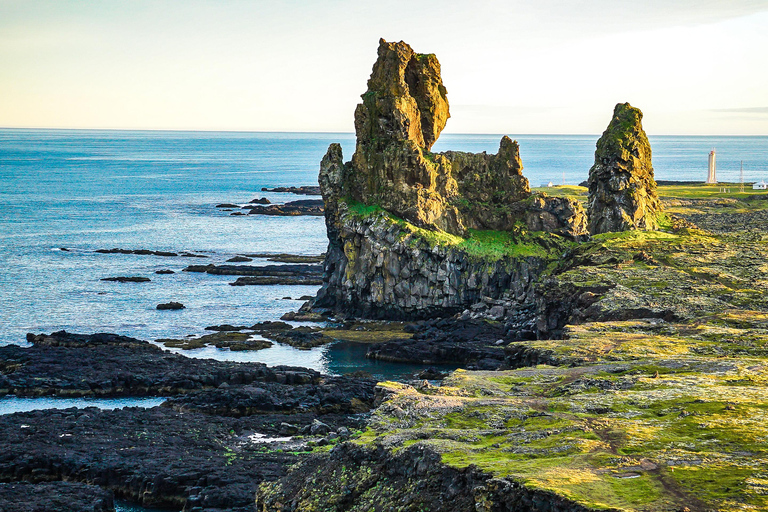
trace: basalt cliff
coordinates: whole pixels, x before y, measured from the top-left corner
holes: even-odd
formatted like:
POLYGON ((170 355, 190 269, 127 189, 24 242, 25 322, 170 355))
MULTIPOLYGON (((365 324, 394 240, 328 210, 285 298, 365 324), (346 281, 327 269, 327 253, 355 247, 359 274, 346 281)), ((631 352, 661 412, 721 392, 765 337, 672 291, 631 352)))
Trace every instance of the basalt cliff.
POLYGON ((518 302, 531 301, 534 279, 550 262, 550 256, 560 248, 560 240, 576 240, 588 233, 584 209, 576 200, 532 193, 524 175, 518 143, 503 136, 497 154, 451 151, 436 153, 430 151, 450 116, 446 89, 442 82, 439 62, 433 54, 418 54, 404 42, 392 43, 381 40, 368 87, 355 111, 356 149, 349 162, 344 161, 340 145, 332 143, 321 163, 319 181, 324 201, 329 243, 324 272, 324 282, 313 307, 339 315, 393 319, 420 318, 459 312, 483 297, 510 298, 518 302), (530 232, 545 232, 543 237, 529 237, 530 232))

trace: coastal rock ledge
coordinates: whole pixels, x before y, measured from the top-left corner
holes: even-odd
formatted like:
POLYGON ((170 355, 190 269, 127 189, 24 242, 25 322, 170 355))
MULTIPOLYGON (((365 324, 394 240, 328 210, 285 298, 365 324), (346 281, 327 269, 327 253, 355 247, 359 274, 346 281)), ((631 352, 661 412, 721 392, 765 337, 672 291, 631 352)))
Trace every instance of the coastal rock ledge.
POLYGON ((447 93, 440 74, 440 64, 433 54, 417 54, 405 42, 391 43, 381 40, 367 89, 355 113, 356 149, 351 161, 345 163, 340 145, 332 143, 321 163, 319 182, 323 197, 329 246, 324 266, 323 286, 313 306, 319 311, 332 311, 335 315, 394 319, 421 318, 459 312, 483 297, 498 299, 504 294, 522 302, 530 300, 533 279, 548 265, 563 241, 586 236, 587 220, 583 207, 574 199, 532 193, 524 175, 518 143, 504 135, 496 155, 449 151, 437 154, 430 151, 450 116, 447 93), (544 236, 528 236, 531 232, 544 232, 544 236))

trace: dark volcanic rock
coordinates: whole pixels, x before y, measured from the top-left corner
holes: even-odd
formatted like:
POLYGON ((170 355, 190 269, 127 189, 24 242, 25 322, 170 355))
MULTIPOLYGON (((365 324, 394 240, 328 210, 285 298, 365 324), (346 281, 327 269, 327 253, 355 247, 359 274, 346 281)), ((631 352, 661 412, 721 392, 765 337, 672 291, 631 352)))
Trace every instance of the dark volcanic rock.
POLYGON ((174 274, 175 272, 171 270, 167 269, 163 269, 155 271, 155 274, 164 275, 174 274))
POLYGON ((99 280, 104 281, 126 283, 131 282, 138 283, 149 282, 152 280, 146 277, 134 276, 129 276, 125 277, 116 277, 102 278, 99 280))
POLYGON ((255 204, 264 205, 272 204, 270 200, 264 197, 260 198, 254 199, 248 202, 251 204, 255 204))
POLYGON ((226 209, 235 208, 240 208, 240 206, 236 204, 228 203, 221 203, 223 204, 218 204, 214 206, 217 208, 228 208, 226 209))
MULTIPOLYGON (((27 481, 35 483, 56 480, 84 482, 112 489, 117 495, 146 506, 160 506, 187 510, 244 512, 253 510, 253 500, 258 485, 263 481, 274 480, 284 475, 288 467, 300 459, 305 444, 295 441, 270 441, 279 431, 282 422, 309 429, 317 415, 299 412, 292 414, 262 414, 238 418, 177 411, 167 407, 156 407, 151 409, 127 408, 108 411, 93 408, 27 412, 0 416, 0 481, 27 481)), ((360 427, 360 419, 347 415, 328 414, 322 420, 334 430, 360 427)))
POLYGON ((270 204, 266 206, 258 205, 252 205, 244 206, 243 209, 249 209, 249 215, 255 215, 296 216, 300 215, 317 216, 322 216, 324 212, 324 204, 322 200, 301 200, 289 202, 282 204, 270 204))
POLYGON ((589 230, 591 234, 637 229, 652 230, 658 227, 657 214, 663 209, 656 192, 650 144, 642 127, 642 112, 626 103, 616 105, 611 122, 597 143, 595 162, 589 172, 589 197, 588 206, 589 230))
POLYGON ((122 254, 145 255, 150 255, 167 257, 178 256, 178 254, 173 252, 161 251, 156 251, 141 249, 131 250, 133 249, 122 249, 115 248, 111 249, 99 249, 94 252, 104 254, 122 254))
POLYGON ((313 455, 291 470, 288 475, 274 483, 262 486, 257 494, 256 507, 258 512, 289 512, 295 510, 326 510, 334 512, 372 510, 389 510, 395 503, 397 510, 428 510, 432 512, 459 512, 494 511, 517 512, 545 511, 550 512, 587 512, 591 510, 546 491, 531 490, 513 479, 492 478, 472 466, 462 469, 451 468, 441 463, 440 455, 420 445, 412 446, 393 453, 381 447, 365 447, 345 442, 326 454, 313 455))
POLYGON ((291 193, 299 195, 321 195, 319 186, 302 186, 298 187, 293 186, 289 187, 280 187, 270 188, 264 187, 260 190, 270 192, 291 193))
POLYGON ((344 377, 324 377, 316 383, 288 385, 277 382, 261 382, 243 386, 222 386, 218 388, 185 394, 168 400, 162 405, 183 412, 194 411, 217 415, 238 417, 256 414, 276 413, 355 414, 370 411, 374 401, 375 380, 344 377))
POLYGON ((250 253, 245 255, 252 258, 265 258, 269 261, 284 263, 323 263, 326 254, 314 255, 301 255, 281 253, 277 254, 269 253, 250 253))
POLYGON ((373 359, 393 362, 414 363, 429 365, 436 364, 459 364, 468 369, 495 370, 505 366, 505 355, 503 346, 512 341, 506 337, 504 324, 497 322, 473 321, 457 321, 450 319, 428 321, 422 324, 414 334, 413 339, 392 341, 374 344, 369 347, 366 357, 373 359))
POLYGON ((161 303, 156 306, 156 309, 161 310, 178 310, 183 309, 186 307, 181 303, 172 301, 172 302, 165 303, 161 303))
POLYGON ((226 260, 229 263, 238 263, 249 262, 253 261, 252 258, 247 257, 243 256, 236 256, 226 260))
POLYGON ((183 271, 192 272, 203 272, 216 275, 227 275, 248 276, 239 278, 231 284, 235 286, 250 285, 274 285, 278 284, 291 285, 322 285, 322 266, 315 264, 294 264, 255 266, 241 265, 214 265, 194 265, 186 267, 183 271))
MULTIPOLYGON (((548 264, 545 257, 516 255, 512 250, 497 258, 484 241, 471 256, 465 238, 475 236, 465 228, 508 232, 511 239, 505 247, 522 246, 529 230, 550 232, 573 240, 586 236, 586 217, 578 200, 531 193, 528 181, 523 175, 518 143, 504 136, 496 155, 449 152, 437 154, 430 151, 449 118, 447 94, 440 75, 440 66, 434 54, 418 54, 404 42, 392 43, 381 40, 366 92, 355 112, 356 148, 351 160, 345 164, 340 144, 331 144, 322 160, 318 180, 325 204, 325 218, 329 244, 324 265, 323 286, 314 305, 316 312, 394 320, 446 316, 462 310, 486 296, 497 299, 512 287, 516 300, 530 301, 531 284, 548 264)), ((529 238, 531 245, 546 245, 553 237, 529 238)), ((544 254, 552 248, 548 247, 527 254, 544 254)))
POLYGON ((111 512, 115 510, 112 492, 97 486, 71 482, 49 482, 34 484, 26 482, 17 482, 15 483, 0 483, 0 512, 111 512))
POLYGON ((294 384, 315 382, 320 374, 312 370, 280 366, 270 368, 260 363, 239 363, 202 359, 194 359, 167 352, 146 341, 110 334, 79 335, 61 331, 48 335, 28 335, 28 340, 34 344, 31 348, 23 348, 12 345, 0 347, 0 395, 36 396, 55 395, 66 397, 91 396, 166 396, 218 386, 224 383, 231 385, 258 382, 283 382, 294 384))

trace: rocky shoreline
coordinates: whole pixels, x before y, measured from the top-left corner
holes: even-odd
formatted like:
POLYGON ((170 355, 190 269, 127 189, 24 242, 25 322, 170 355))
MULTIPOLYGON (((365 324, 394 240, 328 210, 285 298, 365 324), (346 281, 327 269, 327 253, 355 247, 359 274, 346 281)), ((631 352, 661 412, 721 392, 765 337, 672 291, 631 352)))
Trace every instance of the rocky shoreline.
POLYGON ((165 352, 145 341, 112 334, 81 335, 62 332, 28 336, 33 347, 0 346, 0 393, 21 396, 173 396, 161 406, 148 409, 130 407, 116 410, 84 409, 46 410, 0 415, 0 482, 26 482, 22 485, 0 484, 0 507, 15 501, 22 490, 34 493, 41 504, 56 498, 62 503, 60 510, 112 510, 112 495, 144 505, 189 510, 251 510, 257 485, 284 475, 287 468, 315 447, 336 444, 364 425, 364 417, 373 405, 375 381, 362 377, 327 377, 308 369, 188 358, 165 352))

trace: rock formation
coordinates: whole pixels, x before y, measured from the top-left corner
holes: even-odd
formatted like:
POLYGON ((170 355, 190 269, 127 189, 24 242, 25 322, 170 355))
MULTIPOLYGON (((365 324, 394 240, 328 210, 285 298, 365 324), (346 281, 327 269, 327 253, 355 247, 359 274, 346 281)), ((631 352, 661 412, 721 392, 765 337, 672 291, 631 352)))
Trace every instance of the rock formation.
POLYGON ((662 208, 656 192, 656 185, 651 159, 651 147, 641 124, 642 112, 628 103, 616 104, 611 122, 597 143, 595 162, 589 172, 589 201, 588 206, 589 230, 591 234, 638 229, 643 230, 652 230, 658 228, 657 215, 662 208))
POLYGON ((440 74, 440 64, 433 54, 417 54, 405 42, 391 43, 381 40, 378 51, 378 57, 368 83, 368 88, 355 112, 355 124, 357 143, 350 170, 345 177, 344 188, 351 199, 367 204, 375 204, 419 226, 432 226, 454 233, 463 233, 464 228, 459 220, 456 208, 449 204, 449 200, 457 195, 458 187, 452 176, 450 163, 443 157, 432 155, 429 151, 443 129, 450 115, 446 93, 440 74))
MULTIPOLYGON (((469 229, 509 232, 545 231, 573 239, 586 234, 586 216, 578 201, 532 193, 523 172, 518 143, 503 136, 497 154, 457 152, 434 153, 430 151, 450 116, 446 90, 441 80, 439 63, 434 55, 415 53, 405 42, 391 43, 381 40, 368 87, 355 113, 357 144, 352 160, 345 163, 340 145, 332 143, 320 165, 319 185, 323 196, 329 243, 324 272, 324 283, 314 306, 353 315, 386 318, 425 317, 457 311, 485 296, 496 298, 507 292, 522 300, 528 296, 535 275, 546 266, 546 259, 522 254, 518 258, 470 257, 460 245, 470 234, 469 229)), ((516 245, 517 239, 504 243, 516 245)))

